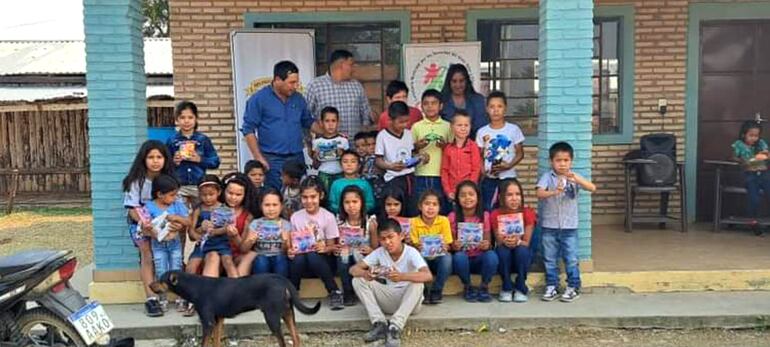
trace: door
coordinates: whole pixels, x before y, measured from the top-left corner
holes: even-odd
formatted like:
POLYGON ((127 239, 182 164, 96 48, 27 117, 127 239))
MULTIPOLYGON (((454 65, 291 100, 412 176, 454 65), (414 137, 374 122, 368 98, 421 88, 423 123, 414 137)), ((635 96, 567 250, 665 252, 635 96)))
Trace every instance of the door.
MULTIPOLYGON (((700 60, 698 122, 697 215, 699 221, 713 221, 714 191, 714 168, 703 163, 703 159, 728 159, 732 156, 731 144, 737 139, 742 121, 753 120, 758 113, 765 120, 770 121, 770 20, 736 20, 732 21, 703 21, 700 27, 700 60)), ((745 196, 726 195, 723 203, 725 215, 744 215, 745 204, 745 196)), ((739 172, 735 171, 726 177, 731 184, 743 185, 739 172)), ((770 122, 765 122, 762 138, 770 141, 770 122)))

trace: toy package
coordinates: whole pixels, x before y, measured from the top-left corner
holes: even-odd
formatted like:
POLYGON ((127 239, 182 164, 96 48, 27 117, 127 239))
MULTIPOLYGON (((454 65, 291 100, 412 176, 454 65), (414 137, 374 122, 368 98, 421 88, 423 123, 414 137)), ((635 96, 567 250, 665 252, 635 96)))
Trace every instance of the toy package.
POLYGON ((461 223, 457 223, 457 234, 461 244, 462 250, 469 250, 478 248, 480 243, 483 239, 483 227, 482 223, 459 222, 461 223))
POLYGON ((443 246, 443 241, 441 235, 428 235, 422 236, 420 238, 422 249, 421 255, 425 258, 429 259, 444 255, 445 253, 443 246))
POLYGON ((511 148, 512 141, 507 137, 501 134, 497 134, 495 137, 490 140, 488 145, 485 159, 490 162, 494 165, 502 162, 506 155, 508 155, 511 148))
POLYGON ((514 236, 522 236, 524 233, 524 228, 523 213, 515 213, 513 214, 507 214, 498 216, 498 232, 507 237, 514 236))
POLYGON ((179 153, 182 158, 182 159, 187 160, 191 159, 195 154, 196 152, 196 142, 194 141, 185 141, 180 145, 179 149, 179 153))
POLYGON ((298 254, 302 254, 309 253, 313 251, 313 247, 316 243, 316 239, 314 230, 310 227, 300 229, 296 230, 291 233, 292 249, 298 254))
POLYGON ((396 217, 398 218, 394 218, 399 222, 401 228, 401 232, 407 241, 410 240, 410 222, 409 218, 403 217, 396 217))
POLYGON ((252 221, 252 227, 249 229, 256 231, 258 236, 257 242, 254 247, 254 249, 258 255, 271 256, 281 254, 283 247, 282 229, 281 228, 282 221, 258 220, 252 221))

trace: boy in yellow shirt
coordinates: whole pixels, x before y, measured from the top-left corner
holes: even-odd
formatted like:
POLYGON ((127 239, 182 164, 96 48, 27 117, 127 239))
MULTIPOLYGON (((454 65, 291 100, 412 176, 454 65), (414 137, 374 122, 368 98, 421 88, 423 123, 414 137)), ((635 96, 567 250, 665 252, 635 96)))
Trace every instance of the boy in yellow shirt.
POLYGON ((432 190, 427 190, 420 196, 419 205, 420 215, 410 219, 410 238, 413 244, 418 249, 425 260, 434 278, 432 285, 425 288, 425 304, 437 304, 443 301, 443 288, 447 279, 452 272, 452 258, 448 253, 449 247, 453 241, 450 224, 448 218, 439 214, 440 199, 439 192, 432 190))
POLYGON ((418 165, 415 172, 415 194, 420 197, 424 191, 433 190, 439 194, 441 214, 448 214, 450 207, 448 202, 443 193, 440 176, 443 147, 452 141, 452 135, 450 123, 440 117, 442 105, 440 92, 434 89, 429 89, 422 93, 421 104, 424 115, 423 119, 415 123, 412 127, 412 133, 415 143, 415 150, 428 156, 429 160, 418 165))

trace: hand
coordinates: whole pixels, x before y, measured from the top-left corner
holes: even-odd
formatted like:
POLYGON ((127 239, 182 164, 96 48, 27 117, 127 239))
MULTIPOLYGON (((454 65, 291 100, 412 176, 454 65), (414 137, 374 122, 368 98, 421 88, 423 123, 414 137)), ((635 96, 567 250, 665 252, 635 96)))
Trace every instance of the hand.
POLYGON ((201 227, 202 229, 205 233, 209 233, 213 228, 214 227, 213 222, 212 222, 209 220, 205 220, 201 223, 201 227))
POLYGON ((426 153, 421 153, 420 155, 423 159, 421 164, 424 165, 428 164, 430 160, 430 155, 426 153))
POLYGON ((455 239, 452 244, 452 249, 456 251, 457 251, 461 250, 462 246, 462 245, 459 239, 455 239))
POLYGON ((254 159, 261 163, 265 168, 265 171, 269 171, 270 170, 270 166, 268 162, 263 156, 258 156, 260 157, 255 157, 254 159))
POLYGON ((387 277, 388 277, 389 280, 393 282, 399 282, 404 281, 404 277, 402 273, 399 272, 395 269, 391 269, 391 270, 387 277))
POLYGON ((565 182, 559 177, 556 178, 560 181, 558 181, 556 189, 556 192, 560 194, 564 192, 565 188, 565 182))
POLYGON ((372 248, 368 246, 362 246, 359 250, 362 255, 367 255, 371 253, 372 252, 372 248))
POLYGON ((480 244, 479 245, 479 249, 483 251, 489 250, 491 244, 489 240, 482 240, 480 244))
POLYGON ((367 269, 364 273, 362 277, 363 279, 367 281, 371 281, 375 279, 375 276, 371 273, 371 269, 367 269))
POLYGON ((326 253, 327 251, 332 251, 335 249, 331 247, 328 247, 327 246, 325 242, 326 241, 318 241, 320 242, 316 242, 314 246, 313 245, 315 251, 319 253, 326 253))
POLYGON ((448 252, 450 247, 450 244, 444 243, 443 242, 442 247, 444 251, 444 252, 448 252))
POLYGON ((228 237, 230 238, 234 238, 238 236, 238 231, 234 224, 233 226, 232 224, 226 227, 226 232, 228 237))
POLYGON ((455 194, 454 192, 450 192, 447 196, 449 200, 454 201, 455 199, 455 194))
POLYGON ((436 146, 443 149, 443 147, 445 147, 447 143, 444 138, 445 137, 439 137, 436 141, 436 146))
POLYGON ((511 162, 501 161, 500 163, 492 165, 491 169, 490 171, 494 174, 510 169, 514 166, 512 160, 511 162))
POLYGON ((246 241, 250 242, 254 242, 258 240, 258 234, 254 232, 249 232, 246 238, 246 241))
POLYGON ((181 156, 180 152, 177 152, 174 154, 173 161, 176 166, 180 165, 180 164, 183 160, 182 156, 181 156))
POLYGON ((763 160, 767 160, 768 159, 768 155, 764 153, 758 153, 754 158, 761 161, 763 160))
POLYGON ((503 242, 506 247, 513 248, 517 246, 519 238, 518 237, 518 236, 513 235, 515 236, 510 236, 505 238, 503 242))
POLYGON ((576 181, 579 176, 575 173, 571 171, 565 174, 566 180, 573 183, 576 182, 576 181))
POLYGON ((296 257, 296 252, 294 248, 293 247, 289 247, 287 251, 287 257, 290 259, 294 259, 295 255, 296 257))
POLYGON ((406 165, 402 162, 395 162, 390 164, 390 170, 393 171, 400 171, 406 169, 406 165))
POLYGON ((422 138, 424 139, 421 139, 416 142, 415 141, 415 146, 417 149, 421 149, 426 147, 429 143, 427 139, 426 138, 422 138))
POLYGON ((152 225, 149 223, 142 223, 141 225, 140 223, 142 233, 145 235, 152 235, 154 234, 152 225))
POLYGON ((482 139, 484 143, 485 143, 489 142, 491 138, 490 135, 484 135, 482 139))
POLYGON ((170 221, 169 228, 169 232, 172 233, 177 233, 185 229, 185 226, 182 224, 178 222, 174 221, 170 221))

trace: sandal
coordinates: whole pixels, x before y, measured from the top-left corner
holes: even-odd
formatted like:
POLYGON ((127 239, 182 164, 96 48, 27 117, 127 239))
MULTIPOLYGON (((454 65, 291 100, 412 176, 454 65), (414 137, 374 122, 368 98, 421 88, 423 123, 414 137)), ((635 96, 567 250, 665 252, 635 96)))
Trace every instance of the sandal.
POLYGON ((182 315, 185 317, 191 317, 196 315, 196 311, 193 303, 189 303, 188 301, 186 309, 184 310, 182 315))

